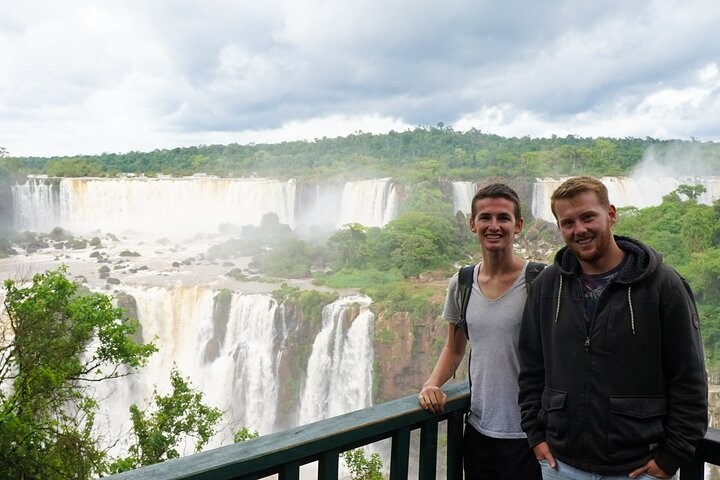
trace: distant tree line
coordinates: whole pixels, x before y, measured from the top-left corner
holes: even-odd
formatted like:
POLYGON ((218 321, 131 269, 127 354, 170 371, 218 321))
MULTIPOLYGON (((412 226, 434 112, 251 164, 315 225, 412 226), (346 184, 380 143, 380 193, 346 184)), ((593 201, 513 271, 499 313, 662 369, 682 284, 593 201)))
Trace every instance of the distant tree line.
POLYGON ((573 135, 545 138, 503 137, 473 129, 462 133, 440 124, 435 127, 418 127, 408 131, 377 134, 359 132, 343 137, 265 144, 202 145, 182 148, 160 149, 149 152, 108 153, 90 156, 54 157, 12 157, 5 153, 0 162, 0 176, 44 173, 54 176, 112 176, 118 173, 186 175, 201 172, 221 176, 243 176, 255 174, 263 176, 321 176, 390 175, 400 180, 416 174, 415 170, 426 161, 437 162, 446 178, 455 179, 502 175, 524 177, 579 174, 604 175, 621 175, 631 171, 651 146, 660 155, 670 154, 677 147, 689 148, 699 153, 694 165, 707 174, 720 171, 720 144, 708 142, 629 138, 584 138, 573 135))

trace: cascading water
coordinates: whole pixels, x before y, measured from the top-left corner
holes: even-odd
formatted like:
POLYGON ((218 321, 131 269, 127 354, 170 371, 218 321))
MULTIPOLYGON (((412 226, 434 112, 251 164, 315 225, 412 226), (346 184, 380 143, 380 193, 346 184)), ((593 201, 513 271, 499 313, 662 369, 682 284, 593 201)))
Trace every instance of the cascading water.
POLYGON ((314 341, 312 353, 308 362, 306 381, 302 390, 299 423, 304 424, 367 407, 372 404, 372 378, 374 315, 367 308, 370 302, 368 297, 356 295, 342 298, 324 308, 322 314, 322 329, 314 341), (354 304, 360 307, 360 314, 353 320, 348 317, 354 304))
MULTIPOLYGON (((207 287, 189 287, 177 286, 172 288, 156 287, 124 287, 124 291, 135 299, 143 338, 156 344, 160 350, 138 374, 103 385, 97 395, 107 399, 102 402, 103 410, 108 412, 107 427, 109 432, 128 430, 128 408, 133 403, 143 406, 156 385, 162 395, 169 391, 170 370, 175 366, 184 377, 189 377, 193 387, 204 393, 204 402, 225 411, 224 428, 209 446, 232 442, 232 433, 244 425, 263 434, 274 432, 278 386, 275 339, 283 333, 275 330, 275 311, 278 305, 270 295, 232 293, 228 318, 218 318, 214 314, 215 297, 220 293, 207 287), (209 358, 206 351, 211 343, 217 354, 209 358)), ((192 452, 193 445, 187 445, 186 453, 192 452)))
MULTIPOLYGON (((129 431, 129 405, 136 404, 143 409, 155 386, 162 396, 169 392, 170 371, 175 367, 191 381, 193 387, 204 393, 204 402, 225 411, 221 432, 207 446, 214 447, 232 442, 233 433, 244 426, 263 435, 277 430, 279 384, 289 380, 280 376, 278 367, 288 333, 282 308, 270 295, 215 291, 205 286, 123 287, 123 291, 134 298, 144 340, 155 342, 159 350, 139 373, 98 385, 97 397, 102 399, 102 411, 98 421, 98 432, 111 442, 129 431), (229 308, 224 316, 218 313, 218 297, 224 296, 229 308)), ((371 301, 368 297, 356 295, 342 298, 323 308, 323 328, 314 342, 300 399, 299 416, 293 423, 297 425, 371 406, 374 316, 367 308, 371 301)), ((194 444, 190 442, 184 446, 184 454, 193 452, 194 444)), ((115 453, 121 453, 129 445, 117 445, 115 453)))
POLYGON ((47 183, 45 179, 29 179, 26 183, 14 186, 12 190, 13 207, 16 227, 22 231, 48 231, 55 226, 60 212, 60 205, 57 184, 47 183))
POLYGON ((456 182, 452 182, 452 193, 454 209, 454 213, 461 212, 468 216, 471 211, 471 203, 477 189, 476 182, 458 181, 456 182))
POLYGON ((259 225, 263 215, 272 212, 277 214, 280 222, 297 228, 299 220, 308 226, 317 225, 334 228, 350 223, 381 227, 397 216, 398 200, 394 184, 388 179, 382 179, 346 182, 340 192, 333 183, 324 188, 318 187, 315 195, 298 194, 296 182, 257 178, 226 179, 209 177, 161 178, 133 177, 129 178, 65 178, 59 179, 29 178, 25 183, 13 186, 13 207, 16 229, 23 231, 47 232, 58 225, 74 233, 86 233, 95 231, 118 232, 132 231, 165 236, 188 236, 199 232, 206 233, 217 232, 219 224, 259 225))
MULTIPOLYGON (((707 191, 698 198, 699 203, 710 204, 716 199, 720 197, 720 177, 665 177, 635 176, 633 177, 602 177, 601 180, 608 189, 610 202, 618 208, 632 206, 639 208, 645 208, 662 203, 662 198, 682 185, 703 185, 707 191)), ((553 192, 566 178, 557 179, 545 178, 538 178, 533 186, 532 212, 534 217, 553 223, 555 222, 550 206, 550 199, 553 192)))
POLYGON ((21 230, 48 231, 57 225, 75 232, 87 232, 98 230, 120 232, 129 230, 155 234, 170 235, 217 231, 219 223, 249 224, 258 225, 264 213, 275 212, 281 222, 294 226, 295 182, 254 178, 230 179, 192 178, 116 178, 110 179, 88 178, 55 180, 52 185, 45 185, 46 179, 30 179, 24 184, 14 186, 13 193, 16 227, 21 230))
POLYGON ((358 223, 368 227, 382 227, 397 216, 398 200, 394 185, 389 178, 381 179, 347 182, 343 188, 340 215, 336 227, 351 223, 358 223))

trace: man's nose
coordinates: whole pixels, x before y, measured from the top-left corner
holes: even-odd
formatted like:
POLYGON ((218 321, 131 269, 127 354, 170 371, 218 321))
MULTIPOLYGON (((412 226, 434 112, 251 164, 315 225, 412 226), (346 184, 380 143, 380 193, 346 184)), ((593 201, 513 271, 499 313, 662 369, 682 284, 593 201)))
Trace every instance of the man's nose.
POLYGON ((587 232, 587 229, 585 225, 579 222, 575 224, 574 233, 576 235, 581 235, 587 232))

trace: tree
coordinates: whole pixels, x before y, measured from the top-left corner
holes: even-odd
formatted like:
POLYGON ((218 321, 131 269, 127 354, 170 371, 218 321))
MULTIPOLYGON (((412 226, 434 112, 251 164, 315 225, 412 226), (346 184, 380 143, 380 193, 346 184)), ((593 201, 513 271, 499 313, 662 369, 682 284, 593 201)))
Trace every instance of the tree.
POLYGON ((681 194, 685 196, 689 199, 693 201, 697 201, 700 196, 707 191, 706 187, 701 184, 694 185, 682 184, 676 189, 677 193, 681 194))
POLYGON ((383 464, 378 453, 372 453, 368 459, 365 455, 365 451, 361 448, 355 449, 343 452, 341 456, 349 470, 352 480, 383 480, 382 469, 383 464))
POLYGON ((250 430, 246 427, 242 427, 241 429, 234 434, 234 443, 238 443, 259 437, 259 432, 250 430))
POLYGON ((78 286, 66 278, 66 267, 61 267, 56 270, 36 275, 28 286, 8 279, 4 284, 6 295, 4 303, 7 320, 0 323, 0 478, 47 479, 88 478, 104 471, 104 454, 92 432, 97 405, 87 386, 91 383, 126 375, 145 364, 149 356, 157 350, 153 344, 140 344, 132 340, 138 326, 136 321, 124 317, 121 310, 112 306, 110 298, 101 294, 78 291, 78 286))
POLYGON ((402 214, 385 226, 381 232, 377 244, 376 256, 373 261, 378 269, 396 268, 406 276, 416 276, 422 272, 444 267, 457 256, 458 248, 455 244, 456 226, 445 218, 421 212, 412 211, 402 214))
POLYGON ((337 231, 327 240, 327 255, 334 270, 338 270, 345 267, 356 268, 361 268, 367 264, 367 260, 370 254, 367 243, 367 228, 362 225, 355 223, 345 225, 343 229, 337 231))
POLYGON ((215 434, 214 427, 222 416, 222 411, 216 408, 207 406, 202 403, 203 394, 191 388, 188 379, 184 379, 175 367, 171 373, 172 393, 164 396, 159 395, 156 388, 153 393, 151 402, 152 406, 143 411, 136 405, 130 406, 130 411, 135 442, 129 449, 130 455, 115 462, 110 468, 111 472, 116 473, 162 462, 180 456, 178 449, 180 443, 188 437, 195 438, 195 451, 199 452, 215 434))

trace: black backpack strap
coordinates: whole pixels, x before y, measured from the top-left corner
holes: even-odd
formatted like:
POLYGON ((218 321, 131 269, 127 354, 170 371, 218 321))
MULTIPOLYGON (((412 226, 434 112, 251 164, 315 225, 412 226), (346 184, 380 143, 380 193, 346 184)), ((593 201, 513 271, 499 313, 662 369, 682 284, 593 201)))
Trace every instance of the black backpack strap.
POLYGON ((458 276, 458 299, 460 308, 458 326, 462 325, 467 339, 469 337, 466 319, 466 314, 474 280, 474 275, 475 265, 469 265, 460 268, 458 276))
POLYGON ((538 275, 546 266, 546 264, 538 262, 534 262, 530 261, 526 269, 525 276, 526 289, 529 290, 530 286, 535 279, 538 275))

